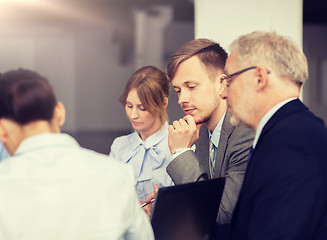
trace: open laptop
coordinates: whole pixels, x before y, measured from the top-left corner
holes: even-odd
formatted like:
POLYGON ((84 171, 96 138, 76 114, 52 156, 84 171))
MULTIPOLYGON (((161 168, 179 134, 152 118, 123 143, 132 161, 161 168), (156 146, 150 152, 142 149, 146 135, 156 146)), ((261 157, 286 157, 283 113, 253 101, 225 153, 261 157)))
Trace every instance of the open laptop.
POLYGON ((151 216, 151 222, 156 240, 204 240, 211 239, 214 228, 221 199, 225 183, 225 178, 217 178, 204 181, 184 184, 168 187, 163 187, 158 190, 151 216))

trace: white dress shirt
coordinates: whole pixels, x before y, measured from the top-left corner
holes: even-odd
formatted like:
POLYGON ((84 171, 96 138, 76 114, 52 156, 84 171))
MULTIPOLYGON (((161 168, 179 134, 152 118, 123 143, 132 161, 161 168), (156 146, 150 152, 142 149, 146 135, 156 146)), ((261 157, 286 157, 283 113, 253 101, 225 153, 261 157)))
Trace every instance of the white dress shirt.
POLYGON ((167 173, 166 168, 169 163, 171 155, 168 145, 168 123, 166 122, 157 132, 150 136, 144 141, 140 137, 138 132, 136 131, 128 135, 118 137, 113 142, 110 152, 110 156, 122 162, 132 166, 134 171, 136 189, 139 200, 144 201, 147 196, 153 191, 155 183, 160 187, 173 185, 173 182, 167 173))
POLYGON ((263 129, 266 124, 275 113, 283 106, 289 102, 298 98, 289 98, 277 104, 266 113, 260 121, 257 128, 255 136, 253 143, 253 148, 254 150, 257 143, 263 129))
POLYGON ((9 240, 50 240, 129 239, 154 239, 150 223, 145 213, 140 207, 134 187, 132 170, 127 166, 104 155, 80 147, 74 139, 66 134, 45 133, 25 139, 18 148, 13 157, 3 160, 0 165, 0 239, 9 240))

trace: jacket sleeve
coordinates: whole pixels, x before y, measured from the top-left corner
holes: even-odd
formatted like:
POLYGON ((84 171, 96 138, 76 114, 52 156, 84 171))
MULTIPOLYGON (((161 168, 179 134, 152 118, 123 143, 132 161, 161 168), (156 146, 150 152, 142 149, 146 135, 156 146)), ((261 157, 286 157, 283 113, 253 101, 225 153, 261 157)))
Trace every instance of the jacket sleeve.
POLYGON ((191 182, 208 179, 208 175, 201 168, 198 159, 193 150, 188 150, 178 156, 167 166, 166 170, 169 175, 172 179, 176 185, 191 182))

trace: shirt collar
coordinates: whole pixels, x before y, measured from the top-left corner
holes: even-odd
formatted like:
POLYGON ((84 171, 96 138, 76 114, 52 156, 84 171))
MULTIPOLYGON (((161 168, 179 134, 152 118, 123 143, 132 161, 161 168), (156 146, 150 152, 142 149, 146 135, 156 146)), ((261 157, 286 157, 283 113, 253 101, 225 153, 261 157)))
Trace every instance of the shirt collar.
POLYGON ((215 147, 218 148, 219 141, 220 137, 220 134, 222 129, 223 121, 225 117, 226 113, 226 110, 225 112, 217 125, 212 134, 210 131, 211 130, 208 130, 209 134, 209 137, 215 147))
POLYGON ((79 145, 76 140, 67 134, 63 133, 52 133, 46 132, 48 133, 44 133, 29 137, 25 139, 21 142, 14 155, 19 155, 23 153, 36 150, 59 145, 70 145, 70 147, 78 147, 79 145))
POLYGON ((257 143, 261 133, 263 129, 266 124, 275 113, 283 106, 289 102, 298 98, 289 98, 277 104, 267 112, 261 120, 260 120, 256 133, 253 143, 253 149, 254 149, 257 143))

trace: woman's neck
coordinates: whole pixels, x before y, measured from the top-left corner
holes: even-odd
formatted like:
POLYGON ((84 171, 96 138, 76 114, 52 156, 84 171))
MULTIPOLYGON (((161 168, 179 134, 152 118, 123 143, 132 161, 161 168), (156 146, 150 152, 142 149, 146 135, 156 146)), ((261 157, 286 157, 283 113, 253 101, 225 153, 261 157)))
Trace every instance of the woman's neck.
POLYGON ((158 119, 154 125, 150 128, 144 131, 139 131, 139 134, 142 140, 144 141, 149 137, 155 133, 162 127, 164 123, 160 123, 162 122, 158 119))

